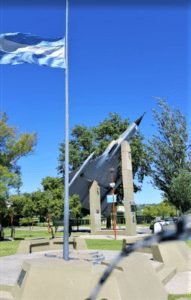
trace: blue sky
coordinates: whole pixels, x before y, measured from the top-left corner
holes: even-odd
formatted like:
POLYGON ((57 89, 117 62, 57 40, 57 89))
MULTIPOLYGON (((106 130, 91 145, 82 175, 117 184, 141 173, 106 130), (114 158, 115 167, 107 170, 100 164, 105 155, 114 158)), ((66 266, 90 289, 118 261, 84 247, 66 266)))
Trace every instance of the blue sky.
MULTIPOLYGON (((190 93, 188 68, 189 56, 188 9, 184 6, 108 5, 93 5, 89 6, 81 5, 73 5, 71 0, 69 16, 69 60, 70 128, 77 124, 83 124, 89 126, 97 124, 107 117, 109 112, 117 112, 124 118, 128 117, 132 122, 146 110, 147 113, 141 126, 141 131, 147 140, 154 131, 151 110, 157 105, 154 96, 165 98, 171 106, 179 109, 189 118, 191 109, 188 99, 190 93)), ((5 65, 0 65, 0 109, 8 114, 10 125, 16 125, 21 132, 38 132, 38 142, 34 152, 31 156, 21 159, 20 164, 22 168, 23 180, 22 191, 33 191, 40 187, 41 179, 46 176, 57 176, 56 168, 58 164, 59 144, 64 138, 64 71, 60 69, 54 69, 25 64, 17 66, 5 65)), ((12 32, 30 33, 44 37, 63 37, 65 30, 65 6, 47 6, 1 5, 0 27, 1 33, 12 32)), ((145 182, 142 192, 134 196, 137 203, 151 203, 160 201, 160 192, 153 190, 152 185, 145 182)))

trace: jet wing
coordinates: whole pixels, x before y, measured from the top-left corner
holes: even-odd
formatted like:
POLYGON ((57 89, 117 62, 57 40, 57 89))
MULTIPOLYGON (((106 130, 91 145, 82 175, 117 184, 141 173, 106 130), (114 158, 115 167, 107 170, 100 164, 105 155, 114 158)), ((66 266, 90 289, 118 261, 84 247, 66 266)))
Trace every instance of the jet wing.
POLYGON ((111 204, 107 204, 107 195, 111 189, 110 186, 110 182, 112 181, 110 171, 111 166, 116 166, 115 171, 113 174, 116 181, 118 180, 117 175, 117 164, 118 164, 117 160, 113 161, 108 160, 104 157, 100 156, 96 158, 89 160, 83 167, 79 168, 73 172, 72 172, 70 176, 71 182, 69 190, 70 195, 77 194, 79 195, 82 207, 89 210, 89 189, 95 179, 100 187, 101 209, 102 214, 109 217, 111 210, 111 204), (73 177, 76 179, 72 181, 73 177))
MULTIPOLYGON (((79 176, 75 181, 70 188, 70 195, 77 194, 79 195, 82 206, 84 208, 88 210, 90 209, 89 200, 89 191, 93 182, 94 181, 90 181, 86 180, 86 178, 82 176, 82 177, 79 176)), ((107 200, 106 196, 108 193, 108 189, 105 188, 101 186, 100 189, 101 207, 101 209, 102 215, 107 216, 109 216, 111 212, 111 209, 112 205, 107 203, 107 200)))
POLYGON ((81 203, 83 208, 88 209, 89 209, 89 190, 94 180, 94 179, 88 177, 86 173, 87 168, 91 163, 92 168, 94 168, 96 164, 96 159, 92 159, 94 153, 92 153, 85 161, 82 165, 81 167, 70 173, 70 175, 69 192, 70 196, 74 194, 78 194, 80 198, 81 203))
POLYGON ((80 176, 79 175, 69 189, 69 193, 70 195, 77 194, 79 195, 81 203, 83 208, 88 209, 89 209, 89 190, 92 184, 92 181, 88 181, 84 178, 80 176))

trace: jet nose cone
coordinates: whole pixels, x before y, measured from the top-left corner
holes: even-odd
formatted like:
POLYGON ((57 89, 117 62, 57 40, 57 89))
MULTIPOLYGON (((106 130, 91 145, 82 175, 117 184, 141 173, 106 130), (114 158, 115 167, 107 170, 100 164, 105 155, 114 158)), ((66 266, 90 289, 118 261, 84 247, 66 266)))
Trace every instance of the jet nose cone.
POLYGON ((134 122, 137 126, 139 126, 146 112, 144 112, 143 115, 134 122))

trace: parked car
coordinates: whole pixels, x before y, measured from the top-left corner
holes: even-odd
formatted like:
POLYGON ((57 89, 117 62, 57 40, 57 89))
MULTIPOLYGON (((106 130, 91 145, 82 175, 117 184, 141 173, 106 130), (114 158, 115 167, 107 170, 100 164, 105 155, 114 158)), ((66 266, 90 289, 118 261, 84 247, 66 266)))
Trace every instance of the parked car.
POLYGON ((167 227, 170 226, 174 226, 177 220, 177 218, 167 217, 163 219, 162 219, 158 217, 157 217, 151 222, 150 226, 150 230, 151 230, 153 234, 154 232, 154 225, 156 222, 160 223, 161 227, 162 225, 162 230, 167 227))

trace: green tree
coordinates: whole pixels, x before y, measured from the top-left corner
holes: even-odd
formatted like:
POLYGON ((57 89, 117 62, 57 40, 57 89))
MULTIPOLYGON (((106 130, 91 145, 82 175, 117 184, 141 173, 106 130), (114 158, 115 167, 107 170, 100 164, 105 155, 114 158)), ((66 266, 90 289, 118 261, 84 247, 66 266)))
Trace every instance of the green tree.
POLYGON ((160 216, 164 219, 166 217, 172 217, 176 216, 176 208, 166 200, 163 201, 155 206, 155 216, 160 216))
POLYGON ((156 215, 156 209, 155 205, 148 205, 143 208, 143 213, 142 211, 143 216, 151 218, 154 218, 156 215))
POLYGON ((16 195, 10 195, 7 200, 7 206, 8 208, 7 213, 10 219, 11 226, 12 224, 13 226, 13 222, 15 221, 15 218, 18 222, 19 217, 22 216, 22 211, 25 204, 25 197, 22 195, 14 194, 16 195))
POLYGON ((21 211, 23 217, 28 219, 29 223, 33 223, 32 221, 34 216, 35 217, 38 213, 38 209, 40 200, 42 196, 42 192, 41 191, 37 191, 30 194, 31 193, 24 193, 22 196, 24 200, 23 207, 21 211))
MULTIPOLYGON (((46 176, 42 181, 43 191, 38 191, 38 195, 36 194, 35 194, 38 199, 36 202, 37 204, 38 213, 42 216, 47 218, 48 220, 48 224, 49 232, 51 232, 54 236, 53 232, 51 224, 52 224, 52 220, 59 220, 63 218, 64 204, 64 192, 63 179, 58 177, 54 177, 46 176)), ((81 204, 79 198, 79 196, 75 195, 73 195, 70 199, 70 210, 73 217, 79 219, 81 216, 81 204)), ((34 194, 33 192, 33 196, 34 198, 34 194)))
POLYGON ((0 165, 0 224, 1 222, 1 217, 6 214, 7 208, 6 201, 5 201, 8 197, 8 193, 9 187, 13 186, 16 178, 15 177, 11 172, 9 172, 8 168, 0 165))
POLYGON ((187 211, 191 208, 191 173, 186 170, 181 170, 178 176, 173 178, 172 181, 170 191, 170 196, 173 202, 180 212, 181 213, 183 213, 187 211))
POLYGON ((82 208, 80 200, 78 195, 72 195, 74 196, 70 197, 70 209, 71 213, 74 218, 79 219, 82 215, 81 210, 82 208))
POLYGON ((79 225, 78 219, 82 217, 82 207, 79 196, 78 195, 74 195, 70 197, 70 202, 69 207, 70 205, 70 210, 72 218, 75 218, 77 221, 77 230, 78 228, 78 223, 79 225))
MULTIPOLYGON (((44 207, 41 202, 41 208, 45 210, 47 215, 49 214, 48 213, 54 218, 60 219, 63 215, 64 207, 64 189, 63 182, 62 178, 56 177, 52 177, 48 176, 42 180, 42 184, 43 188, 42 196, 40 201, 43 201, 44 207)), ((81 216, 81 204, 78 195, 73 195, 70 199, 70 210, 73 216, 73 217, 78 218, 81 216)))
POLYGON ((0 212, 1 216, 5 213, 6 207, 6 200, 8 197, 8 193, 10 188, 19 190, 21 183, 21 172, 20 167, 18 164, 19 159, 31 153, 34 148, 36 141, 36 135, 27 133, 22 134, 14 127, 8 126, 8 119, 6 114, 1 114, 0 117, 0 199, 1 204, 0 212))
POLYGON ((158 110, 154 110, 154 117, 157 128, 157 134, 152 136, 149 147, 149 151, 152 163, 152 169, 151 174, 153 185, 163 192, 164 198, 166 198, 179 209, 180 206, 177 199, 175 200, 173 193, 171 193, 171 187, 174 179, 179 176, 181 170, 186 170, 189 172, 191 171, 190 146, 188 141, 188 137, 187 126, 185 118, 179 110, 174 110, 170 108, 166 101, 160 99, 158 102, 158 110))
MULTIPOLYGON (((129 119, 122 120, 120 116, 116 113, 110 113, 108 118, 107 118, 96 127, 90 127, 82 126, 78 125, 73 128, 71 136, 70 145, 70 171, 74 170, 81 165, 86 158, 94 151, 98 157, 106 148, 111 141, 117 139, 121 133, 123 133, 127 128, 129 124, 129 119)), ((149 167, 149 158, 147 154, 146 148, 143 142, 143 136, 138 132, 131 140, 132 159, 133 167, 133 173, 136 180, 135 191, 141 190, 141 183, 143 182, 144 176, 148 175, 150 170, 149 167)), ((59 166, 58 168, 61 174, 65 171, 63 169, 64 161, 64 144, 60 144, 59 166)))
POLYGON ((168 217, 172 217, 176 215, 176 211, 175 207, 166 200, 165 200, 161 202, 162 203, 152 205, 148 205, 144 207, 143 211, 143 215, 147 217, 154 218, 158 216, 163 217, 161 218, 168 217))
POLYGON ((49 213, 52 219, 53 216, 54 217, 60 218, 63 214, 63 202, 64 196, 63 198, 64 192, 63 181, 62 179, 57 177, 52 177, 48 176, 44 178, 41 183, 43 187, 43 196, 42 198, 44 202, 44 208, 45 208, 47 212, 46 211, 47 217, 49 213))
POLYGON ((43 179, 41 183, 43 187, 43 192, 42 190, 41 195, 39 198, 39 206, 40 214, 47 218, 48 222, 48 230, 51 234, 52 232, 52 237, 54 236, 52 227, 52 223, 53 219, 60 219, 60 218, 63 214, 63 202, 64 196, 63 198, 64 189, 62 181, 62 179, 57 177, 52 177, 48 176, 43 179))
MULTIPOLYGON (((70 146, 70 171, 74 170, 81 165, 86 158, 87 158, 90 153, 96 150, 95 147, 93 139, 93 134, 92 130, 85 126, 79 125, 78 125, 73 128, 72 133, 72 137, 70 141, 69 148, 70 146)), ((59 166, 58 169, 60 173, 63 173, 63 169, 65 152, 65 145, 62 143, 60 146, 59 166)))

